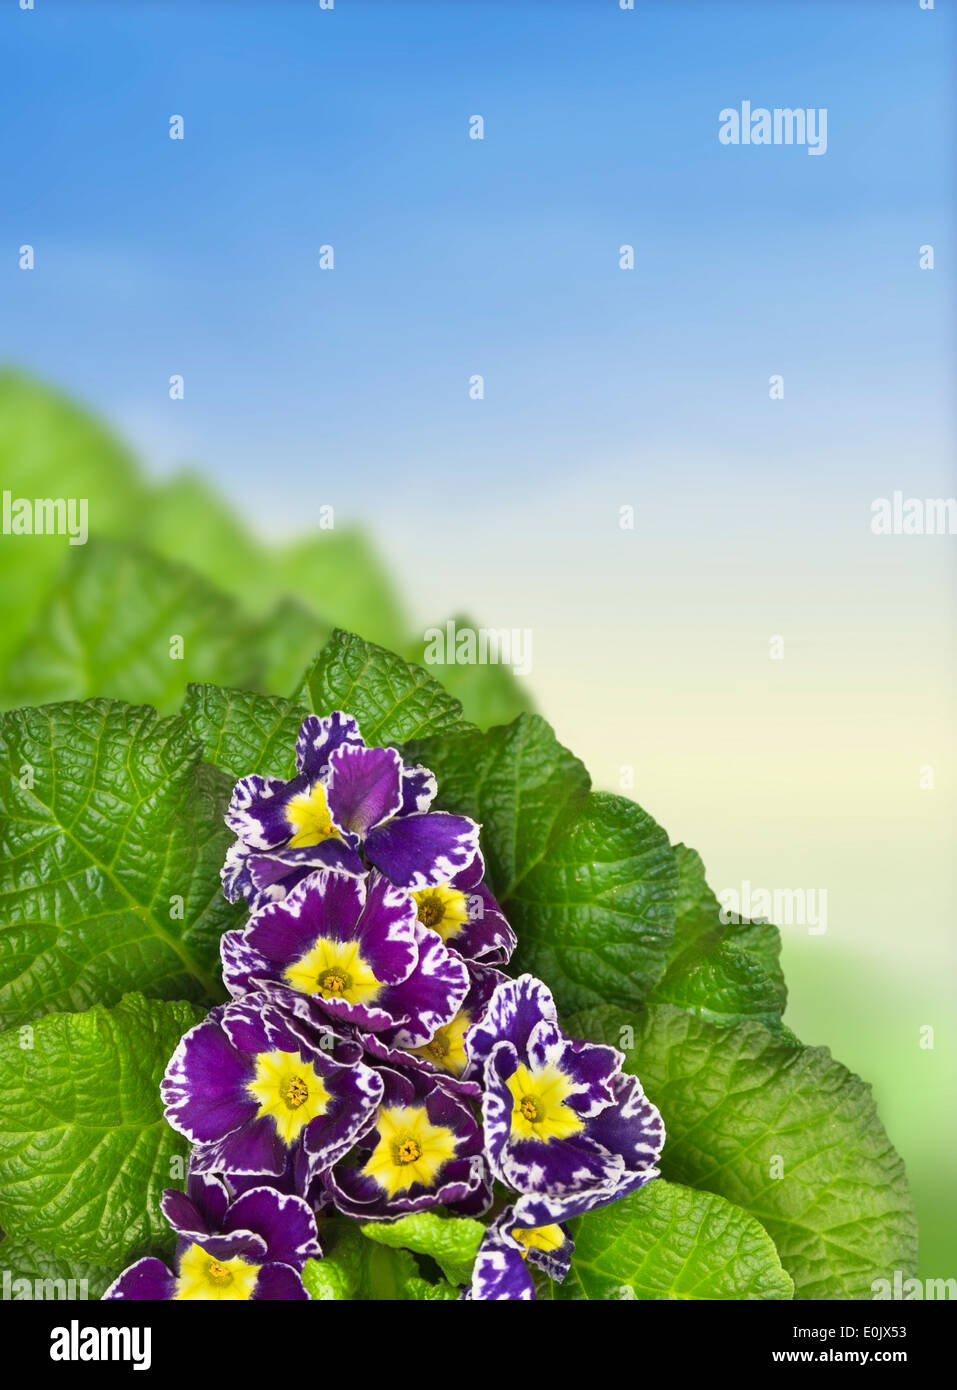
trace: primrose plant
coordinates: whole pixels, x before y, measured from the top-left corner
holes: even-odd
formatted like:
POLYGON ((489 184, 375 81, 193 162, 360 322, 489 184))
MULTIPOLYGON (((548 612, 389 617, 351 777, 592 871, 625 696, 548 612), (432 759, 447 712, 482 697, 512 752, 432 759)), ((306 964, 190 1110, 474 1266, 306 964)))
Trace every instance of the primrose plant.
POLYGON ((479 825, 469 817, 433 810, 437 780, 426 766, 405 764, 397 748, 367 746, 354 717, 338 711, 304 719, 296 743, 296 775, 287 780, 250 773, 236 784, 225 819, 236 836, 222 871, 225 896, 250 906, 247 924, 222 936, 223 979, 231 998, 185 1034, 169 1062, 161 1089, 167 1120, 191 1145, 187 1192, 165 1191, 162 1210, 179 1242, 173 1269, 151 1255, 126 1268, 105 1294, 106 1299, 303 1299, 303 1266, 322 1255, 317 1222, 327 1214, 382 1223, 440 1207, 449 1215, 489 1219, 463 1298, 524 1301, 535 1296, 528 1262, 562 1281, 574 1249, 566 1223, 641 1188, 654 1177, 665 1134, 661 1118, 615 1048, 566 1036, 548 986, 528 973, 511 980, 504 973, 517 939, 484 879, 479 825))
POLYGON ((864 1299, 916 1266, 915 1220, 903 1166, 880 1123, 868 1087, 820 1047, 804 1046, 786 1025, 780 931, 769 923, 724 919, 699 858, 628 797, 593 789, 585 767, 536 713, 472 724, 460 700, 426 669, 344 631, 333 632, 289 698, 209 683, 190 685, 176 714, 102 697, 0 712, 0 1215, 4 1293, 71 1279, 110 1299, 350 1301, 864 1299))

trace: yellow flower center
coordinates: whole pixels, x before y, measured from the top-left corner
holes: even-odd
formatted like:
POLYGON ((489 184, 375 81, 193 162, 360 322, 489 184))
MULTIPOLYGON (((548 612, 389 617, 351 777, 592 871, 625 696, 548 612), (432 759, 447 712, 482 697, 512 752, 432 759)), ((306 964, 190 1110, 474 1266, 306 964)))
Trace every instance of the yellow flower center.
POLYGON ((437 1068, 457 1076, 461 1075, 465 1069, 468 1060, 465 1051, 464 1036, 472 1021, 468 1013, 463 1010, 449 1023, 439 1028, 429 1042, 420 1047, 408 1049, 413 1054, 425 1058, 437 1068))
POLYGON ((381 983, 360 953, 357 941, 337 942, 321 936, 315 946, 303 956, 285 969, 284 978, 291 987, 301 993, 318 994, 325 998, 340 999, 353 1004, 368 1003, 375 999, 381 988, 381 983))
POLYGON ((200 1245, 193 1243, 184 1253, 179 1262, 179 1272, 173 1297, 178 1300, 231 1301, 252 1299, 256 1287, 260 1266, 248 1263, 239 1256, 225 1261, 213 1259, 200 1245))
POLYGON ((511 1130, 513 1137, 547 1142, 553 1139, 566 1139, 584 1128, 584 1123, 568 1106, 567 1101, 576 1089, 570 1078, 556 1066, 548 1064, 533 1071, 520 1063, 507 1085, 513 1099, 512 1123, 511 1130))
POLYGON ((256 1056, 254 1078, 247 1085, 248 1093, 260 1103, 256 1118, 271 1117, 275 1123, 278 1135, 287 1146, 293 1145, 306 1125, 325 1112, 331 1096, 311 1063, 294 1053, 277 1050, 256 1056))
POLYGON ((449 1128, 431 1124, 424 1106, 400 1106, 380 1108, 377 1124, 379 1140, 362 1171, 371 1178, 391 1197, 417 1183, 427 1187, 433 1186, 441 1169, 456 1152, 456 1136, 449 1128))
POLYGON ((526 1259, 530 1249, 537 1249, 550 1252, 560 1249, 566 1239, 559 1225, 550 1225, 536 1228, 513 1228, 511 1234, 519 1243, 522 1247, 522 1258, 526 1259))
POLYGON ((469 921, 467 894, 446 885, 436 887, 415 892, 411 895, 416 902, 418 920, 427 927, 437 932, 444 941, 460 933, 469 921))
POLYGON ((298 1075, 290 1078, 280 1086, 280 1095, 287 1107, 291 1110, 297 1109, 308 1100, 309 1092, 305 1081, 298 1075))
POLYGON ((326 801, 325 792, 321 783, 317 782, 309 790, 292 797, 286 807, 286 818, 294 830, 287 846, 291 848, 312 846, 330 838, 338 838, 338 832, 333 825, 326 801))

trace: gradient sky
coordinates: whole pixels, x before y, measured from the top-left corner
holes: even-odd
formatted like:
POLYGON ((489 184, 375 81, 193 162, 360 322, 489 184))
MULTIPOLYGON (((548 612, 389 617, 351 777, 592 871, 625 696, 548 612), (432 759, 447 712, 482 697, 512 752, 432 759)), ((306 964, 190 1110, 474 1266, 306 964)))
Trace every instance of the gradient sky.
MULTIPOLYGON (((545 3, 281 3, 106 4, 38 0, 35 12, 0 12, 2 155, 0 318, 5 355, 68 389, 116 423, 156 473, 195 461, 252 521, 274 536, 306 530, 323 502, 373 528, 420 623, 464 608, 492 626, 531 626, 536 648, 531 688, 561 737, 613 788, 622 763, 636 767, 636 795, 672 832, 702 850, 714 883, 828 888, 829 933, 787 936, 791 1026, 872 1078, 892 1135, 906 1154, 927 1215, 957 1139, 927 1117, 953 1113, 952 955, 957 896, 954 869, 954 539, 871 535, 872 498, 955 495, 955 7, 921 11, 917 0, 747 3, 545 3), (755 106, 828 108, 828 151, 720 145, 718 113, 747 99, 755 106), (917 1052, 917 1028, 938 1025, 939 1052, 917 1052), (18 270, 17 247, 35 245, 36 271, 18 270), (168 376, 185 375, 186 400, 168 400, 168 376), (636 270, 618 269, 620 244, 635 245, 636 270), (470 374, 485 376, 486 400, 468 400, 470 374), (185 117, 185 141, 167 139, 170 114, 185 117), (335 271, 319 271, 321 244, 335 244, 335 271), (466 138, 473 113, 486 119, 484 142, 466 138), (618 529, 618 508, 636 507, 635 531, 618 529), (935 245, 936 269, 919 270, 919 247, 935 245), (770 374, 784 375, 785 399, 769 401, 770 374), (784 635, 785 660, 768 660, 771 635, 784 635), (918 789, 923 765, 935 766, 935 791, 918 789)), ((944 1276, 942 1230, 936 1214, 928 1273, 944 1276)))

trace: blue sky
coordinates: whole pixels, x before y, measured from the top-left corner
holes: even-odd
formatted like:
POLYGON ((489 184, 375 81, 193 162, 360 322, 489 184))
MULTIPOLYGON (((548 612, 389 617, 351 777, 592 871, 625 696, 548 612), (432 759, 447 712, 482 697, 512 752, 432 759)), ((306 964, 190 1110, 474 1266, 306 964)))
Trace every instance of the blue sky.
POLYGON ((821 472, 830 482, 907 450, 914 475, 938 476, 953 427, 945 403, 954 365, 950 315, 954 14, 899 0, 846 3, 644 3, 623 14, 615 3, 475 5, 338 2, 331 13, 312 3, 82 4, 40 0, 34 13, 5 6, 0 21, 8 127, 0 225, 9 252, 0 284, 4 352, 104 407, 158 468, 192 457, 273 530, 295 529, 325 499, 381 522, 396 505, 422 506, 452 472, 475 490, 505 486, 531 504, 542 484, 625 469, 657 488, 664 472, 695 476, 728 452, 736 458, 735 485, 776 474, 786 497, 791 479, 821 472), (718 112, 747 98, 755 105, 828 107, 828 154, 811 158, 803 148, 725 148, 717 140, 718 112), (786 396, 776 414, 767 404, 767 377, 784 373, 786 396), (186 400, 170 403, 165 383, 174 371, 186 376, 186 400), (19 272, 14 248, 34 243, 38 269, 19 272), (486 376, 486 400, 469 402, 466 383, 474 371, 486 376), (917 246, 936 244, 938 269, 918 271, 917 246), (637 270, 618 270, 617 247, 635 245, 637 270), (169 114, 185 116, 185 141, 167 139, 169 114), (335 245, 336 270, 318 270, 319 245, 335 245), (484 142, 466 139, 473 112, 486 119, 484 142))

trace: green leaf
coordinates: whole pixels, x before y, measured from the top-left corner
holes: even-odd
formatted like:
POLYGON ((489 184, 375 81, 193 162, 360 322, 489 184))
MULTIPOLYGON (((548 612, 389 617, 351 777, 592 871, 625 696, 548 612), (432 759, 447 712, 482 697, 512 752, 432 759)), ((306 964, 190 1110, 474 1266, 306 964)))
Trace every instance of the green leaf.
POLYGON ((324 715, 338 709, 354 715, 368 745, 391 744, 439 732, 449 733, 466 728, 460 704, 421 668, 408 663, 394 653, 374 645, 349 632, 336 630, 308 674, 296 699, 311 711, 324 715))
MULTIPOLYGON (((500 662, 428 664, 428 671, 454 696, 462 703, 466 718, 482 729, 509 723, 523 713, 531 713, 534 707, 531 696, 509 666, 500 662)), ((422 637, 410 653, 411 661, 426 665, 426 654, 431 644, 428 637, 422 637)), ((459 615, 453 620, 456 630, 477 630, 478 625, 469 618, 459 615)), ((444 623, 439 630, 445 633, 444 623)))
POLYGON ((187 1145, 164 1120, 158 1086, 181 1035, 202 1018, 202 1013, 187 1003, 150 1001, 134 993, 109 1010, 99 1005, 83 1013, 51 1015, 24 1029, 0 1034, 0 1224, 15 1237, 25 1237, 64 1258, 120 1268, 132 1256, 169 1237, 158 1205, 163 1188, 172 1186, 173 1159, 183 1160, 187 1145))
POLYGON ((438 777, 438 807, 472 816, 482 824, 482 842, 492 888, 519 936, 514 968, 533 971, 548 982, 563 1011, 599 1001, 638 1003, 661 975, 671 937, 677 874, 667 835, 640 807, 624 798, 604 793, 588 793, 589 778, 582 764, 558 742, 549 725, 538 716, 525 716, 504 728, 415 742, 406 754, 429 765, 438 777))
POLYGON ((257 684, 265 693, 290 692, 301 685, 303 671, 314 664, 323 645, 328 641, 331 631, 328 625, 295 599, 285 598, 263 619, 256 633, 255 646, 262 670, 257 684))
POLYGON ((165 480, 156 487, 143 520, 142 540, 145 545, 171 560, 186 564, 203 574, 217 589, 235 595, 254 611, 263 611, 276 597, 268 577, 268 565, 265 548, 253 539, 244 523, 200 475, 192 471, 184 471, 165 480))
POLYGON ((465 1284, 469 1282, 476 1253, 485 1235, 485 1226, 479 1221, 461 1217, 443 1217, 431 1210, 401 1217, 392 1223, 372 1222, 361 1225, 361 1231, 367 1238, 392 1248, 402 1248, 433 1258, 451 1284, 465 1284))
POLYGON ((460 1296, 460 1289, 445 1281, 431 1283, 424 1279, 416 1277, 412 1277, 407 1280, 405 1287, 405 1296, 408 1301, 457 1301, 460 1296))
POLYGON ((720 1196, 669 1183, 659 1177, 638 1192, 573 1222, 570 1230, 575 1243, 572 1268, 564 1283, 554 1285, 552 1297, 558 1300, 681 1300, 779 1300, 792 1298, 793 1284, 780 1262, 772 1240, 759 1222, 720 1196))
POLYGON ((486 732, 467 731, 453 738, 435 737, 415 741, 406 751, 407 759, 420 760, 432 769, 439 783, 435 807, 470 816, 483 825, 482 842, 490 878, 499 899, 510 897, 525 876, 539 863, 582 813, 589 786, 589 775, 581 762, 558 742, 551 727, 538 715, 524 715, 508 726, 486 732))
POLYGON ((519 938, 513 963, 516 970, 528 970, 549 982, 561 1010, 575 1009, 598 1001, 632 1004, 640 1002, 662 974, 671 938, 676 875, 667 835, 645 811, 625 798, 605 793, 591 793, 582 815, 506 897, 503 907, 519 938))
POLYGON ((718 1027, 672 1006, 659 1003, 637 1014, 605 1006, 586 1010, 567 1022, 573 1034, 619 1045, 663 1116, 668 1137, 660 1168, 668 1179, 721 1195, 759 1220, 771 1236, 800 1299, 871 1299, 873 1281, 911 1270, 916 1263, 916 1223, 903 1165, 878 1118, 869 1087, 831 1057, 828 1049, 793 1046, 754 1023, 718 1027))
POLYGON ((12 657, 6 680, 6 704, 42 703, 104 695, 137 703, 151 703, 164 712, 178 706, 186 680, 242 685, 255 681, 258 670, 251 629, 231 599, 213 589, 191 569, 165 561, 135 546, 100 540, 74 552, 20 650, 12 657))
POLYGON ((331 1257, 319 1260, 311 1258, 306 1261, 302 1275, 304 1285, 314 1301, 350 1301, 356 1297, 356 1286, 350 1268, 345 1264, 331 1257))
MULTIPOLYGON (((118 1270, 82 1261, 67 1261, 25 1239, 6 1236, 0 1245, 0 1269, 10 1274, 10 1299, 26 1298, 50 1300, 71 1298, 98 1300, 117 1276, 118 1270), (28 1290, 16 1282, 20 1280, 28 1280, 28 1290)), ((0 1298, 7 1298, 6 1285, 0 1287, 0 1298)))
POLYGON ((130 988, 158 997, 214 1001, 222 999, 218 952, 221 932, 238 921, 242 909, 222 899, 219 872, 230 837, 222 818, 232 785, 224 773, 200 760, 201 750, 182 719, 159 720, 153 709, 99 700, 13 711, 0 717, 0 949, 0 1016, 8 1026, 43 1012, 84 1008, 95 1002, 112 1003, 130 988))
POLYGON ((295 772, 295 747, 298 731, 307 712, 282 698, 206 685, 189 686, 182 710, 182 717, 191 736, 203 746, 203 757, 220 768, 232 782, 252 772, 289 779, 295 772))
POLYGON ((278 592, 295 596, 315 609, 329 626, 359 633, 368 641, 391 647, 401 646, 406 639, 406 623, 397 600, 394 584, 367 537, 359 529, 338 526, 271 552, 271 572, 278 592))
POLYGON ((751 1020, 779 1030, 787 996, 779 960, 781 944, 778 929, 769 923, 721 923, 719 902, 707 884, 700 855, 681 844, 674 848, 680 875, 674 942, 665 974, 654 990, 653 999, 675 1004, 719 1025, 751 1020))
MULTIPOLYGON (((145 511, 145 491, 130 455, 114 436, 73 402, 18 371, 0 373, 0 480, 12 497, 85 500, 90 531, 99 534, 136 536, 145 511)), ((71 546, 66 535, 5 535, 0 544, 0 670, 30 629, 63 563, 83 547, 71 546)))
POLYGON ((346 1219, 334 1218, 319 1221, 320 1239, 324 1253, 323 1261, 307 1261, 303 1277, 308 1291, 326 1301, 333 1300, 386 1301, 405 1300, 411 1297, 407 1290, 410 1281, 419 1278, 419 1268, 409 1251, 389 1249, 363 1237, 356 1222, 346 1219))

